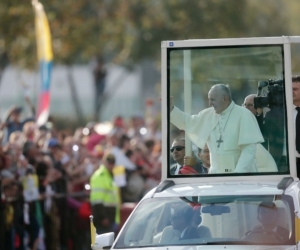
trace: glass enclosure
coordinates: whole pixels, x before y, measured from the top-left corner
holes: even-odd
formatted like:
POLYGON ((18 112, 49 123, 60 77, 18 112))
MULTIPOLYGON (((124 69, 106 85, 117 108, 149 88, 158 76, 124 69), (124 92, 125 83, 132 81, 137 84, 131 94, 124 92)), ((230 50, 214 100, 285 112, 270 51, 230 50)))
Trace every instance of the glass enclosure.
POLYGON ((262 196, 202 196, 167 198, 153 198, 144 200, 139 206, 126 225, 116 243, 115 248, 136 248, 149 246, 153 247, 157 246, 214 244, 241 245, 267 245, 271 244, 280 245, 289 245, 295 243, 294 220, 294 208, 292 200, 290 196, 279 196, 264 195, 262 196))
POLYGON ((174 48, 167 48, 167 86, 169 102, 168 109, 168 120, 169 166, 168 177, 181 177, 187 175, 197 175, 201 177, 226 175, 250 175, 289 174, 287 127, 284 72, 284 60, 283 45, 257 45, 217 47, 174 48), (185 162, 183 156, 189 156, 185 162))

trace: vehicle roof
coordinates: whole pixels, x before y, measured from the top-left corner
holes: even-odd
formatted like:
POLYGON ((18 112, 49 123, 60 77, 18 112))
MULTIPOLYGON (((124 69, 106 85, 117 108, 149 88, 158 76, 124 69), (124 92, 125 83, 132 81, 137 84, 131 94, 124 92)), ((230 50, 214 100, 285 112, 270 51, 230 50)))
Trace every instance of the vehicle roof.
POLYGON ((194 196, 200 196, 198 195, 207 196, 230 195, 278 195, 283 194, 283 190, 277 188, 278 182, 221 182, 209 182, 205 183, 198 183, 180 184, 176 184, 160 192, 155 192, 156 189, 151 190, 144 198, 155 197, 171 197, 194 196))

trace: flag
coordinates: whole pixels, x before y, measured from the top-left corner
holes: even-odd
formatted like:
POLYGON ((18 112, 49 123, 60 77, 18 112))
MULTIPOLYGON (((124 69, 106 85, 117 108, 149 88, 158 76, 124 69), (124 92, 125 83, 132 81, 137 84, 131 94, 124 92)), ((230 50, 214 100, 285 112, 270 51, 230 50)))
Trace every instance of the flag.
POLYGON ((50 90, 51 76, 53 55, 50 29, 47 17, 44 10, 43 5, 37 0, 32 0, 32 4, 34 9, 35 15, 35 26, 37 46, 37 52, 39 64, 40 74, 41 83, 39 93, 38 100, 36 117, 38 126, 46 123, 49 115, 50 105, 50 90))

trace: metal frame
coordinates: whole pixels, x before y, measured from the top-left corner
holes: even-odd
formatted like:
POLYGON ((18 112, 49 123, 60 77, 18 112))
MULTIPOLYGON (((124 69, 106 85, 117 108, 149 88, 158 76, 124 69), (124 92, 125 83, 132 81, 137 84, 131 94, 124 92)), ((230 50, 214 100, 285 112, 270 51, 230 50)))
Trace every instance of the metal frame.
MULTIPOLYGON (((285 86, 292 86, 291 79, 292 75, 291 68, 291 43, 300 43, 300 36, 284 36, 280 37, 243 38, 217 39, 185 40, 177 41, 163 41, 161 44, 161 89, 162 119, 162 132, 163 136, 162 145, 162 181, 167 180, 173 180, 176 184, 180 183, 197 182, 208 182, 215 181, 219 182, 238 181, 253 181, 257 182, 268 181, 280 181, 285 177, 292 177, 297 180, 296 168, 294 134, 294 121, 292 109, 287 108, 287 131, 293 131, 293 133, 288 133, 288 138, 289 142, 288 145, 290 169, 290 175, 265 175, 245 176, 237 175, 239 176, 215 177, 185 177, 167 178, 168 158, 167 160, 168 150, 168 123, 167 119, 168 115, 167 105, 169 100, 167 100, 167 52, 168 48, 182 48, 228 46, 251 45, 274 45, 279 44, 283 45, 284 51, 285 86)), ((287 107, 292 107, 292 87, 286 89, 286 103, 287 107)))

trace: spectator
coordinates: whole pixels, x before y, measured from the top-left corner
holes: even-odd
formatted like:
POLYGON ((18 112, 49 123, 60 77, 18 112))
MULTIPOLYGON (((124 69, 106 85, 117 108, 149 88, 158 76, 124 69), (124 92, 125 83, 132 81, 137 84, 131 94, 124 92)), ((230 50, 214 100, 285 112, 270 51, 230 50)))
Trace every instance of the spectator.
MULTIPOLYGON (((142 150, 142 153, 144 164, 143 168, 146 173, 146 192, 159 184, 161 176, 161 162, 159 158, 158 159, 155 150, 154 152, 155 141, 150 139, 146 140, 144 140, 144 142, 139 144, 142 150)), ((157 151, 157 146, 156 149, 157 151)))
POLYGON ((125 135, 123 135, 120 137, 113 133, 114 134, 109 134, 107 140, 107 146, 116 159, 116 165, 120 165, 124 166, 127 170, 132 171, 136 170, 136 166, 135 165, 125 154, 126 150, 128 149, 130 140, 128 139, 130 138, 125 135))
POLYGON ((126 179, 127 184, 122 189, 121 187, 121 192, 122 202, 138 202, 142 197, 144 189, 145 184, 146 175, 143 171, 143 167, 139 165, 138 160, 137 161, 139 154, 137 153, 137 149, 135 149, 135 153, 133 150, 129 149, 128 151, 127 149, 126 155, 132 162, 136 164, 137 168, 135 171, 127 172, 126 179))
POLYGON ((210 153, 207 145, 206 143, 203 149, 198 148, 198 156, 200 159, 202 164, 201 168, 202 166, 202 170, 201 172, 205 174, 209 172, 210 166, 210 153))
POLYGON ((146 123, 146 130, 147 130, 145 135, 144 138, 147 139, 161 140, 162 137, 158 121, 152 118, 150 119, 148 119, 146 123))
POLYGON ((91 152, 92 152, 95 146, 101 142, 101 141, 105 139, 105 135, 100 134, 96 132, 95 128, 96 124, 96 122, 90 122, 85 126, 87 127, 83 128, 82 133, 83 133, 85 137, 86 147, 90 153, 91 152))
POLYGON ((54 168, 59 172, 59 177, 55 179, 52 185, 53 189, 57 196, 55 200, 56 206, 58 210, 58 213, 60 224, 59 232, 60 246, 63 249, 67 247, 68 233, 67 234, 68 216, 66 208, 67 206, 67 197, 66 199, 67 191, 67 174, 63 164, 64 163, 63 158, 64 155, 61 146, 60 142, 55 138, 51 138, 48 142, 49 155, 52 161, 54 168))
POLYGON ((32 121, 28 121, 28 122, 24 124, 23 129, 23 134, 25 137, 25 141, 35 141, 37 133, 36 135, 36 133, 38 128, 37 127, 36 123, 32 121))
POLYGON ((41 209, 39 201, 38 181, 38 177, 35 173, 34 168, 29 164, 27 167, 25 176, 22 179, 23 188, 24 204, 24 219, 26 226, 26 230, 28 233, 29 242, 28 246, 32 249, 38 249, 39 239, 39 234, 42 227, 41 209))
POLYGON ((133 139, 137 141, 138 142, 142 142, 144 139, 144 135, 146 134, 145 123, 144 117, 140 114, 135 114, 137 115, 132 116, 130 120, 130 124, 127 133, 128 137, 133 139))
POLYGON ((119 136, 124 135, 122 134, 126 134, 127 130, 127 128, 125 124, 125 122, 122 116, 119 115, 119 116, 114 117, 113 120, 112 125, 113 123, 113 129, 115 134, 119 136))
POLYGON ((35 110, 29 98, 25 98, 25 100, 29 106, 31 110, 31 116, 21 121, 21 115, 23 108, 21 107, 12 106, 9 110, 6 118, 4 119, 5 121, 2 125, 2 129, 6 128, 6 138, 4 138, 4 142, 7 142, 11 134, 12 133, 16 131, 22 131, 23 129, 24 124, 28 122, 29 121, 34 121, 35 111, 35 110))
MULTIPOLYGON (((142 117, 135 116, 135 126, 139 135, 131 137, 127 133, 124 117, 119 116, 114 119, 110 134, 99 134, 95 128, 95 123, 88 123, 86 127, 77 129, 73 136, 69 131, 60 131, 54 128, 54 123, 47 123, 39 127, 35 123, 33 118, 25 122, 22 126, 10 134, 8 141, 3 140, 3 146, 0 150, 0 179, 5 188, 6 200, 1 201, 0 208, 0 215, 4 222, 8 207, 12 208, 13 214, 13 219, 10 223, 9 231, 4 232, 5 228, 0 226, 0 240, 1 246, 4 246, 4 233, 10 233, 11 241, 6 240, 6 244, 15 245, 16 250, 23 249, 28 246, 23 245, 29 238, 25 232, 30 233, 30 248, 43 249, 41 245, 45 241, 45 249, 59 249, 85 246, 89 244, 89 239, 85 236, 90 233, 86 225, 86 214, 90 209, 88 184, 92 175, 99 168, 104 152, 111 149, 115 151, 119 166, 114 168, 114 179, 120 183, 123 166, 127 167, 126 176, 127 199, 123 198, 123 202, 137 202, 142 198, 143 194, 160 182, 161 168, 161 143, 159 139, 152 136, 148 137, 141 134, 141 128, 146 128, 142 117), (81 237, 76 237, 76 229, 88 231, 81 237), (45 229, 45 236, 41 238, 40 229, 45 229), (23 204, 27 211, 23 217, 23 204), (90 129, 88 134, 86 134, 88 126, 90 129), (34 197, 29 194, 31 189, 34 197), (93 141, 91 135, 95 135, 93 141)), ((21 121, 21 108, 9 117, 9 122, 16 120, 21 121)), ((156 125, 154 134, 159 135, 156 125)), ((117 229, 117 224, 112 224, 113 229, 117 229)), ((119 222, 117 217, 114 222, 119 222)), ((2 127, 7 129, 6 124, 2 127)))
POLYGON ((118 189, 114 182, 113 177, 113 170, 116 161, 114 155, 108 152, 103 158, 103 164, 99 168, 92 176, 90 180, 91 192, 90 197, 91 207, 92 205, 93 222, 96 229, 97 234, 105 233, 117 230, 117 227, 120 222, 120 216, 118 207, 119 205, 119 198, 118 189))

